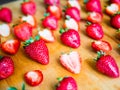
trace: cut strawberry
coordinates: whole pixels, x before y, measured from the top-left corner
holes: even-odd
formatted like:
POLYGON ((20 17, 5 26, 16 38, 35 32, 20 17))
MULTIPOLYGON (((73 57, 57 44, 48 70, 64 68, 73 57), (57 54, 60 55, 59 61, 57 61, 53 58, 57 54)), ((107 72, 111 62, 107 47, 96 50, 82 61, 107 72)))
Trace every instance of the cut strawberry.
POLYGON ((60 4, 60 0, 44 0, 44 3, 47 5, 55 5, 59 6, 60 4))
POLYGON ((54 36, 52 31, 48 29, 43 29, 43 30, 38 32, 41 38, 46 42, 54 42, 55 40, 54 36))
POLYGON ((61 55, 60 58, 60 63, 69 71, 76 74, 80 73, 81 67, 81 60, 79 55, 78 52, 74 51, 70 52, 69 54, 65 54, 67 53, 61 55))
POLYGON ((26 73, 25 72, 24 78, 27 83, 32 86, 36 86, 40 84, 43 80, 43 75, 41 71, 39 70, 33 70, 31 71, 30 71, 26 73))

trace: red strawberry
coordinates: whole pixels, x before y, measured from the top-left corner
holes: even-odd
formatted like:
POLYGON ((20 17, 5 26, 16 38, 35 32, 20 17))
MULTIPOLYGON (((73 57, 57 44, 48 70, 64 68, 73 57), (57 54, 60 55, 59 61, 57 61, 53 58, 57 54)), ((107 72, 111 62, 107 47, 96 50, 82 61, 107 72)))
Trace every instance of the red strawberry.
POLYGON ((8 8, 6 7, 4 7, 0 9, 0 20, 8 23, 12 22, 12 11, 8 8))
POLYGON ((101 55, 100 51, 98 54, 96 65, 97 70, 102 73, 110 77, 114 78, 118 78, 119 76, 119 70, 115 60, 111 55, 101 55))
POLYGON ((26 22, 23 22, 13 27, 13 30, 16 37, 22 41, 28 40, 32 35, 32 29, 33 29, 31 25, 30 24, 26 22))
POLYGON ((56 30, 58 27, 58 21, 56 17, 54 16, 50 16, 52 15, 45 17, 46 18, 42 21, 42 25, 46 28, 50 29, 51 30, 56 30))
POLYGON ((46 42, 54 42, 55 40, 55 38, 52 31, 48 29, 43 29, 43 30, 38 32, 41 38, 46 42))
POLYGON ((113 27, 117 29, 120 29, 120 14, 117 14, 112 17, 111 18, 110 22, 113 27))
POLYGON ((101 13, 102 11, 100 0, 88 0, 88 1, 84 3, 86 3, 85 7, 86 5, 86 10, 90 12, 97 12, 101 13))
POLYGON ((3 56, 3 58, 1 55, 0 60, 0 80, 3 79, 7 78, 13 74, 14 70, 14 63, 11 57, 7 56, 3 56))
POLYGON ((21 10, 23 14, 28 15, 28 14, 33 15, 36 13, 36 2, 35 4, 34 0, 22 0, 24 1, 21 5, 21 10))
POLYGON ((111 16, 115 14, 120 10, 119 5, 120 4, 114 3, 110 4, 110 5, 106 7, 105 11, 108 15, 112 15, 111 16))
POLYGON ((21 17, 20 21, 22 22, 26 22, 33 26, 33 28, 37 27, 36 17, 35 19, 35 17, 31 15, 29 15, 21 17))
POLYGON ((58 78, 59 82, 57 86, 56 85, 56 90, 78 90, 78 87, 76 82, 74 78, 69 76, 70 77, 58 78))
POLYGON ((81 60, 79 55, 78 52, 73 51, 67 54, 67 53, 61 55, 60 58, 60 63, 69 71, 76 74, 80 73, 81 67, 81 60))
POLYGON ((67 8, 67 10, 65 12, 65 16, 69 16, 74 19, 78 22, 80 21, 80 10, 78 8, 74 7, 69 7, 71 8, 67 8))
POLYGON ((58 6, 54 5, 50 5, 49 7, 48 5, 47 12, 51 14, 50 15, 56 16, 55 17, 59 20, 61 18, 62 14, 61 8, 58 6))
POLYGON ((28 39, 25 43, 24 50, 27 55, 32 59, 35 61, 36 61, 44 65, 48 64, 49 62, 49 54, 48 49, 45 43, 42 39, 34 41, 31 37, 29 41, 28 39))
POLYGON ((100 23, 102 20, 102 15, 100 13, 96 12, 90 12, 89 16, 87 18, 88 21, 94 23, 100 23))
POLYGON ((2 43, 1 45, 2 51, 3 51, 9 54, 16 54, 20 46, 20 41, 16 39, 10 39, 12 40, 8 40, 2 43))
POLYGON ((96 51, 100 51, 101 50, 107 53, 108 52, 112 50, 112 48, 109 42, 102 40, 98 40, 100 41, 93 41, 91 45, 94 50, 96 51))
POLYGON ((34 70, 30 71, 24 74, 24 78, 27 83, 32 86, 36 86, 40 84, 43 80, 43 75, 41 71, 39 70, 34 70))
POLYGON ((120 0, 110 0, 111 3, 115 3, 120 4, 120 0))
POLYGON ((44 3, 48 5, 58 5, 59 7, 60 3, 60 0, 44 0, 44 3))
POLYGON ((62 42, 63 43, 68 46, 74 48, 78 48, 80 45, 80 36, 78 32, 79 31, 77 31, 73 29, 69 29, 66 31, 62 29, 60 31, 61 35, 60 38, 62 42))
POLYGON ((98 40, 102 39, 104 35, 103 30, 101 25, 97 23, 93 23, 95 24, 91 24, 87 26, 86 31, 87 35, 92 38, 96 40, 98 40))

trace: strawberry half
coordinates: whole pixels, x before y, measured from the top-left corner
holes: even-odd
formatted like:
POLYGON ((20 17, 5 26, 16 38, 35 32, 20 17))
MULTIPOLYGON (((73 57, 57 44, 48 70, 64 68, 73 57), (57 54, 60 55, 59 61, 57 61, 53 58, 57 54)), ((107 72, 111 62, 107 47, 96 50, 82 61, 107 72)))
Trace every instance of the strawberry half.
POLYGON ((21 5, 21 10, 23 14, 28 15, 34 15, 36 12, 36 2, 35 4, 34 0, 23 0, 23 3, 21 5))
POLYGON ((0 34, 1 36, 6 37, 10 35, 10 26, 9 25, 4 23, 5 24, 0 24, 0 34))
POLYGON ((26 82, 27 83, 32 86, 36 86, 40 84, 43 80, 43 75, 41 71, 39 70, 33 70, 28 72, 27 71, 24 75, 24 78, 26 82))
POLYGON ((14 35, 19 39, 22 41, 28 40, 32 35, 32 29, 33 29, 31 25, 30 24, 26 22, 23 22, 19 24, 14 26, 13 29, 14 35))
POLYGON ((56 87, 56 90, 78 90, 78 87, 76 82, 74 78, 69 76, 68 77, 60 78, 58 78, 58 82, 59 81, 56 87))
POLYGON ((2 42, 1 47, 2 51, 6 52, 4 53, 12 54, 16 54, 20 46, 20 41, 16 39, 10 39, 12 40, 8 40, 4 42, 2 42))
POLYGON ((61 55, 60 58, 60 62, 62 66, 63 66, 69 71, 75 74, 76 74, 80 73, 81 67, 81 60, 79 55, 78 52, 74 51, 71 52, 67 54, 67 53, 61 55))
POLYGON ((69 29, 65 31, 66 30, 61 29, 60 32, 61 34, 60 39, 62 42, 64 44, 70 47, 74 48, 78 48, 80 45, 80 36, 78 32, 79 31, 77 31, 73 29, 69 29))
POLYGON ((54 36, 52 31, 48 29, 43 29, 43 30, 38 32, 41 38, 46 42, 54 42, 55 40, 54 36))
POLYGON ((59 6, 60 4, 60 0, 44 0, 44 3, 47 5, 55 5, 59 6))
POLYGON ((37 23, 35 17, 31 15, 26 15, 28 16, 22 16, 20 20, 22 22, 26 22, 30 24, 30 26, 31 24, 33 28, 37 27, 37 23))
POLYGON ((12 22, 12 12, 9 8, 5 7, 1 8, 0 9, 0 20, 8 23, 12 22))
POLYGON ((27 55, 32 59, 35 61, 36 61, 44 65, 48 64, 49 62, 49 54, 48 49, 45 43, 41 38, 40 41, 37 35, 36 40, 33 40, 31 37, 29 41, 28 39, 24 44, 25 44, 24 49, 24 50, 26 54, 27 55))
POLYGON ((86 31, 87 35, 92 38, 96 40, 99 40, 103 38, 104 34, 103 30, 101 25, 97 23, 93 23, 95 24, 91 24, 87 26, 86 31))
POLYGON ((98 55, 96 65, 97 70, 102 73, 110 77, 114 78, 118 78, 119 76, 119 70, 115 60, 111 55, 103 55, 103 53, 99 52, 98 51, 98 55))
POLYGON ((93 41, 91 45, 91 46, 95 51, 99 51, 102 50, 102 51, 107 53, 111 51, 112 49, 112 48, 109 42, 102 40, 98 40, 100 41, 93 41))
POLYGON ((0 59, 0 80, 3 79, 5 79, 12 75, 14 71, 14 63, 11 57, 7 56, 1 56, 0 59))

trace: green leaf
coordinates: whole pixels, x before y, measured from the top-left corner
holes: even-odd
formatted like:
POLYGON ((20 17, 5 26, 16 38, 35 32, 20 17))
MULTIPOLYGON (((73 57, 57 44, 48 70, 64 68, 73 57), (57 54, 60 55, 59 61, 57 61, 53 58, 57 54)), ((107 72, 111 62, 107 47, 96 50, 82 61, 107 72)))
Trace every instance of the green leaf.
POLYGON ((15 87, 10 87, 6 90, 19 90, 15 87))
POLYGON ((61 34, 65 32, 66 31, 62 28, 60 28, 59 33, 61 33, 61 34))
POLYGON ((36 37, 35 35, 35 40, 40 40, 40 36, 38 34, 36 37))
POLYGON ((22 90, 25 90, 25 83, 23 83, 22 86, 22 90))
POLYGON ((59 82, 63 80, 63 79, 64 78, 60 77, 56 79, 59 81, 59 82))

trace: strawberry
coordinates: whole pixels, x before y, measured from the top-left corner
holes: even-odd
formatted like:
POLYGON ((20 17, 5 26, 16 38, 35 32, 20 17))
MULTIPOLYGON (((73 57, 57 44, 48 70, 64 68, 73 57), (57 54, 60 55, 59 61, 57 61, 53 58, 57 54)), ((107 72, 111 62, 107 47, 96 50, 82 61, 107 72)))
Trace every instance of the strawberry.
POLYGON ((102 20, 102 15, 100 13, 96 12, 90 12, 87 18, 87 21, 94 23, 100 23, 102 20))
POLYGON ((119 76, 119 70, 115 60, 111 55, 103 55, 103 52, 98 52, 98 56, 96 60, 97 60, 96 65, 97 70, 102 73, 110 77, 114 78, 118 78, 119 76))
POLYGON ((110 5, 106 7, 105 12, 109 15, 111 16, 115 14, 120 10, 119 5, 120 4, 114 3, 110 4, 110 5))
POLYGON ((61 18, 62 14, 61 8, 58 6, 54 5, 50 5, 49 7, 48 5, 47 12, 51 14, 50 15, 56 16, 55 17, 59 20, 61 18))
POLYGON ((120 0, 110 0, 111 3, 115 3, 120 4, 120 0))
POLYGON ((23 14, 28 15, 29 14, 30 15, 34 15, 36 12, 36 2, 35 4, 34 0, 22 0, 24 1, 21 5, 21 10, 23 14))
POLYGON ((8 24, 2 23, 4 24, 0 24, 0 35, 4 37, 8 37, 10 34, 10 26, 8 24))
POLYGON ((92 38, 96 40, 98 40, 102 39, 104 35, 103 30, 101 25, 97 23, 93 23, 95 24, 91 24, 87 26, 86 31, 87 35, 92 38))
POLYGON ((78 87, 76 82, 74 78, 70 76, 62 78, 58 78, 58 82, 59 81, 56 87, 56 90, 78 90, 78 87))
POLYGON ((95 12, 102 13, 102 10, 100 0, 84 0, 88 2, 84 2, 87 4, 85 6, 87 11, 91 12, 95 12))
POLYGON ((4 42, 3 41, 1 45, 2 51, 3 51, 9 54, 16 54, 20 46, 20 41, 16 39, 10 39, 12 40, 8 40, 4 42))
POLYGON ((67 54, 67 53, 62 54, 60 57, 60 61, 61 65, 67 69, 69 71, 75 74, 76 74, 80 73, 81 67, 81 60, 79 55, 78 52, 74 51, 71 52, 67 54))
POLYGON ((44 3, 47 5, 55 5, 59 6, 60 4, 60 0, 44 0, 44 3))
POLYGON ((43 29, 43 30, 38 32, 41 38, 46 42, 54 42, 55 40, 54 36, 52 31, 48 29, 43 29))
POLYGON ((33 29, 31 25, 30 24, 26 22, 23 22, 19 24, 14 26, 13 29, 15 36, 22 41, 28 40, 32 35, 32 29, 33 29))
POLYGON ((37 27, 36 17, 35 19, 35 17, 31 15, 26 15, 28 16, 22 16, 20 19, 21 22, 26 22, 33 26, 33 28, 37 27))
POLYGON ((80 21, 80 12, 78 8, 74 7, 69 7, 71 8, 67 8, 67 10, 65 12, 65 16, 69 16, 74 19, 78 22, 80 21))
POLYGON ((6 7, 2 7, 0 10, 0 20, 5 22, 10 23, 12 22, 12 13, 11 9, 10 9, 6 7))
POLYGON ((25 53, 32 59, 35 61, 36 61, 44 65, 48 64, 49 62, 49 54, 48 49, 45 43, 42 39, 38 40, 40 39, 35 40, 34 41, 31 37, 29 41, 28 39, 24 44, 25 44, 24 49, 25 53))
POLYGON ((36 86, 40 84, 43 80, 43 75, 41 71, 39 70, 31 70, 33 71, 29 71, 24 74, 24 78, 26 82, 27 83, 32 86, 36 86))
POLYGON ((120 29, 120 14, 117 14, 112 17, 111 18, 110 22, 113 27, 117 29, 120 29))
POLYGON ((61 38, 62 43, 70 47, 74 48, 78 48, 80 45, 80 36, 78 32, 79 31, 77 31, 73 29, 69 29, 65 31, 64 29, 60 29, 60 34, 61 32, 60 40, 61 38))
POLYGON ((95 51, 99 51, 102 50, 102 51, 107 53, 108 52, 112 50, 112 48, 109 42, 102 40, 98 40, 100 41, 93 41, 91 45, 91 46, 95 51))
POLYGON ((0 59, 0 80, 3 79, 7 78, 13 74, 14 70, 14 63, 11 57, 7 56, 1 56, 0 59))
POLYGON ((51 30, 56 30, 58 27, 58 21, 56 17, 51 15, 46 17, 45 18, 42 22, 42 25, 46 28, 50 29, 51 30))

